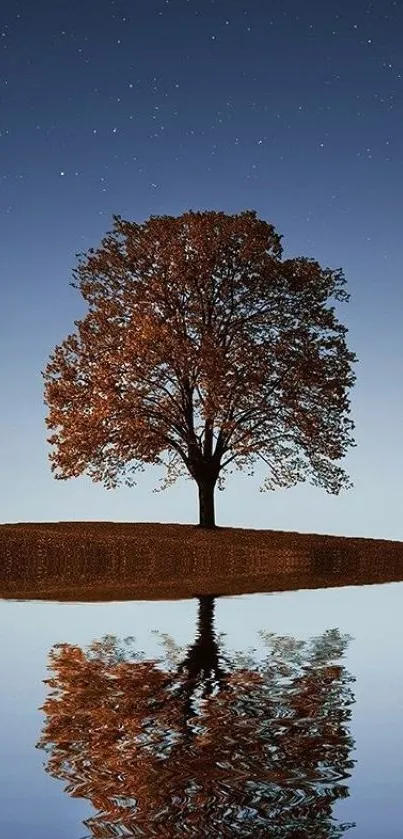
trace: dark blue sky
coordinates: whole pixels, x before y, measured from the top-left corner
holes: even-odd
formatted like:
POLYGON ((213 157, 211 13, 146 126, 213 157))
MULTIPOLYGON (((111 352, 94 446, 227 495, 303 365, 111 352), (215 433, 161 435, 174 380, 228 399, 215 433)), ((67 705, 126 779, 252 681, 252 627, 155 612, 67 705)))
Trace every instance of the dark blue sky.
POLYGON ((258 493, 260 469, 254 479, 229 475, 226 492, 217 494, 217 519, 220 524, 403 538, 401 521, 403 449, 401 441, 403 350, 402 328, 403 296, 401 275, 403 152, 403 0, 272 1, 266 0, 131 0, 62 0, 2 2, 0 13, 0 117, 1 307, 0 311, 1 391, 1 517, 3 521, 97 518, 103 519, 197 521, 196 494, 183 479, 170 491, 155 495, 150 491, 162 473, 148 469, 136 488, 109 492, 85 478, 56 483, 48 466, 41 372, 53 347, 74 329, 73 320, 86 314, 82 299, 69 285, 76 253, 98 244, 115 213, 139 221, 158 213, 179 214, 190 208, 236 212, 252 207, 284 234, 285 255, 312 255, 324 265, 344 268, 352 300, 339 311, 350 330, 349 343, 360 359, 352 402, 358 446, 345 461, 356 487, 338 499, 308 486, 267 494, 258 493))

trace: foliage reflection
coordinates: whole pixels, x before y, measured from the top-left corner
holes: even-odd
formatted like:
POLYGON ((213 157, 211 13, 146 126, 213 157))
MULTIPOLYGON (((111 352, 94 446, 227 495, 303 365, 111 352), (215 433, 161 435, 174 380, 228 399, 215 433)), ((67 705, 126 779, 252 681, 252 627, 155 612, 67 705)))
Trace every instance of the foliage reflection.
POLYGON ((88 799, 97 812, 84 822, 92 837, 162 836, 255 837, 337 839, 352 825, 339 823, 331 814, 334 802, 349 795, 346 782, 354 763, 350 756, 354 744, 348 729, 352 703, 351 678, 341 661, 350 638, 333 629, 306 642, 261 631, 264 655, 257 656, 255 651, 229 652, 214 631, 214 597, 200 597, 196 642, 185 651, 177 647, 169 636, 159 635, 164 653, 160 660, 148 660, 135 647, 134 637, 119 642, 113 635, 94 642, 86 650, 70 644, 57 644, 50 652, 49 694, 44 705, 45 724, 38 746, 48 752, 47 773, 66 782, 66 791, 72 796, 88 799))

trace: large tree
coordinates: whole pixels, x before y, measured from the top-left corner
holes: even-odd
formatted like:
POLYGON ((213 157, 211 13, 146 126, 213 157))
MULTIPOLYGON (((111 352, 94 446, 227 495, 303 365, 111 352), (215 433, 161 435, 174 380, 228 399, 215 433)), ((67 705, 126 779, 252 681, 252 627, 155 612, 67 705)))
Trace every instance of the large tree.
POLYGON ((189 211, 180 216, 153 216, 144 223, 129 222, 115 215, 113 230, 104 237, 99 248, 80 255, 72 285, 80 291, 90 310, 63 343, 55 348, 44 373, 48 428, 54 431, 47 441, 55 446, 49 457, 58 480, 86 474, 112 489, 122 480, 133 486, 135 472, 150 463, 167 467, 163 489, 183 474, 195 480, 199 491, 200 526, 215 527, 214 487, 223 488, 224 475, 230 465, 250 470, 259 458, 269 466, 262 489, 291 486, 306 479, 334 494, 351 484, 339 462, 353 442, 351 435, 354 426, 349 416, 349 389, 356 379, 351 368, 356 359, 345 343, 347 329, 338 320, 333 303, 348 300, 343 271, 324 268, 312 258, 282 259, 281 236, 252 210, 236 214, 189 211))

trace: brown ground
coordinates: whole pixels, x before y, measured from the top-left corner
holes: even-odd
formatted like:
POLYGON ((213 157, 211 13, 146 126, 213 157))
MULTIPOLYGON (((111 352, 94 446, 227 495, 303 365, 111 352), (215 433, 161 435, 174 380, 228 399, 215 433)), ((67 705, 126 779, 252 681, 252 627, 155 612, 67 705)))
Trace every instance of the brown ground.
POLYGON ((25 523, 0 525, 0 597, 79 601, 142 599, 179 599, 204 594, 237 594, 349 585, 358 585, 403 580, 403 542, 265 530, 251 530, 236 528, 219 528, 213 531, 204 531, 191 525, 147 523, 81 522, 25 523))

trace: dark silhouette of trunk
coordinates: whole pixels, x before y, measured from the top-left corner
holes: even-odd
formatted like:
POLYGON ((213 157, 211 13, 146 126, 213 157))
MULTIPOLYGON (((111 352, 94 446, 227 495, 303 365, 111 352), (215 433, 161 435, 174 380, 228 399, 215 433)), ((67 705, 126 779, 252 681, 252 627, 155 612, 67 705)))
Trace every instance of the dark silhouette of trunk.
POLYGON ((213 690, 223 690, 227 679, 227 672, 221 665, 220 659, 225 663, 225 657, 221 657, 214 628, 214 611, 215 595, 203 595, 198 597, 199 603, 199 609, 197 627, 197 635, 194 644, 189 647, 185 658, 179 667, 177 672, 186 674, 186 679, 183 689, 183 697, 185 701, 185 722, 191 718, 195 712, 193 705, 194 694, 198 687, 201 689, 201 694, 205 699, 212 694, 213 690))
POLYGON ((209 480, 197 481, 198 486, 199 500, 199 527, 209 529, 213 529, 216 527, 215 520, 214 495, 215 485, 215 481, 209 480))

